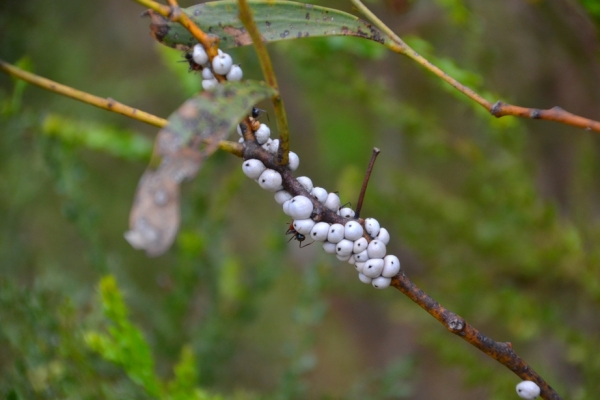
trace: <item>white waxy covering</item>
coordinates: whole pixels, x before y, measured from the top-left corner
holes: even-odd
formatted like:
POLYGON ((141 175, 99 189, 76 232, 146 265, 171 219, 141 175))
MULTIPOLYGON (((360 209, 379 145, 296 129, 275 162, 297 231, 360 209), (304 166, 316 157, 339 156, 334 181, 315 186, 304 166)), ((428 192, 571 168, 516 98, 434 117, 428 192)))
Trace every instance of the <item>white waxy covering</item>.
POLYGON ((296 231, 301 234, 306 235, 310 234, 311 231, 315 224, 314 220, 308 219, 304 219, 300 220, 296 220, 293 222, 293 226, 296 231))
POLYGON ((344 232, 345 238, 351 241, 354 241, 362 237, 364 232, 362 226, 356 221, 349 221, 345 224, 344 228, 344 232))
POLYGON ((355 212, 351 208, 345 207, 339 210, 339 215, 340 215, 345 218, 352 218, 355 216, 355 212))
POLYGON ((384 265, 381 276, 390 278, 398 274, 401 268, 400 262, 398 258, 394 255, 388 255, 384 257, 384 265))
POLYGON ((380 230, 380 225, 378 221, 376 219, 372 218, 369 218, 365 219, 365 229, 370 236, 375 238, 378 234, 380 230))
POLYGON ((238 65, 232 65, 230 70, 226 75, 227 80, 230 81, 240 81, 243 77, 243 72, 240 66, 238 65))
POLYGON ((350 259, 351 255, 342 255, 338 254, 335 256, 339 259, 337 260, 344 261, 348 261, 350 259))
POLYGON ((309 193, 311 192, 313 188, 313 184, 311 179, 305 176, 300 176, 302 177, 298 177, 297 180, 309 193))
POLYGON ((316 198, 320 203, 324 203, 326 200, 328 196, 328 194, 326 190, 320 187, 314 187, 312 191, 311 192, 312 196, 316 198))
POLYGON ((368 261, 369 258, 368 257, 367 250, 365 250, 359 253, 355 253, 354 255, 357 262, 364 262, 368 261))
POLYGON ((367 240, 363 237, 361 237, 354 242, 354 246, 353 251, 355 253, 360 253, 366 250, 367 250, 368 244, 367 240))
POLYGON ((270 129, 267 125, 263 124, 260 124, 259 128, 254 132, 257 142, 262 145, 266 143, 270 137, 270 129))
POLYGON ((214 79, 208 79, 202 80, 202 86, 204 90, 210 90, 214 89, 218 85, 218 81, 217 80, 213 78, 214 79))
POLYGON ((353 245, 352 241, 345 239, 340 240, 336 245, 336 253, 343 256, 352 254, 353 245))
POLYGON ((281 191, 277 191, 274 196, 275 200, 278 204, 282 204, 291 199, 292 197, 290 193, 284 190, 279 190, 281 191))
POLYGON ((372 278, 368 277, 362 273, 361 274, 360 272, 358 276, 360 281, 366 284, 370 284, 372 282, 372 278))
POLYGON ((325 207, 333 211, 334 211, 338 212, 340 204, 340 200, 338 195, 334 193, 329 193, 327 198, 324 203, 325 207))
POLYGON ((212 61, 212 65, 214 73, 221 75, 226 75, 230 70, 232 66, 232 60, 231 56, 226 53, 222 53, 215 57, 212 61))
MULTIPOLYGON (((364 264, 362 273, 368 277, 373 278, 379 277, 383 268, 384 263, 383 259, 370 259, 364 264)), ((356 254, 355 257, 356 259, 356 254)))
POLYGON ((392 279, 381 276, 378 277, 373 279, 371 283, 373 287, 377 288, 378 289, 383 289, 389 287, 392 279))
POLYGON ((337 243, 343 239, 344 237, 344 227, 340 224, 335 223, 337 224, 332 224, 329 230, 327 240, 332 243, 337 243))
POLYGON ((367 249, 369 258, 379 258, 383 259, 386 253, 386 246, 381 241, 377 240, 372 240, 369 244, 367 249))
POLYGON ((335 254, 336 252, 336 244, 334 243, 328 242, 324 242, 323 244, 323 248, 325 252, 331 254, 335 254))
POLYGON ((531 381, 521 381, 516 387, 517 394, 524 399, 534 399, 540 395, 540 390, 539 386, 535 383, 531 381))
POLYGON ((362 270, 365 263, 363 262, 355 261, 355 263, 354 265, 357 272, 362 273, 362 270))
POLYGON ((267 169, 258 177, 258 182, 261 187, 266 190, 272 191, 276 191, 281 190, 282 186, 282 178, 280 174, 276 171, 271 169, 267 169))
POLYGON ((313 240, 318 241, 325 241, 327 238, 330 227, 329 223, 323 222, 319 222, 314 225, 314 226, 311 231, 310 236, 313 240))
POLYGON ((378 240, 379 240, 385 244, 386 246, 389 244, 390 236, 388 230, 385 228, 381 227, 378 234, 375 238, 378 240))
POLYGON ((193 59, 196 64, 203 65, 207 63, 209 59, 207 54, 204 48, 201 44, 196 44, 193 49, 192 56, 193 59))
POLYGON ((291 171, 295 171, 299 166, 300 161, 298 155, 295 153, 290 151, 288 154, 288 166, 287 166, 291 171))
POLYGON ((256 179, 260 177, 260 175, 267 169, 264 165, 260 160, 254 159, 248 159, 242 163, 242 168, 245 175, 252 179, 256 179))
POLYGON ((295 196, 290 202, 288 210, 291 217, 295 219, 305 219, 310 218, 313 211, 313 205, 310 199, 304 196, 295 196))

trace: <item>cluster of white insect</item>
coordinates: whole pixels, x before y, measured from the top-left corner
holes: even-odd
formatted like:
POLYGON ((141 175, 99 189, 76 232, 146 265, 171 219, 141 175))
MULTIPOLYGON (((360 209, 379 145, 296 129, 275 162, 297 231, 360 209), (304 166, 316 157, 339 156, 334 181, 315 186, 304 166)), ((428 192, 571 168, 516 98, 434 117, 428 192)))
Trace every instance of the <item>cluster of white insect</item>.
POLYGON ((524 399, 533 399, 537 398, 540 394, 540 389, 538 385, 532 381, 523 381, 516 385, 516 391, 519 396, 524 399))
MULTIPOLYGON (((328 253, 335 254, 339 260, 353 264, 358 273, 359 280, 380 289, 388 287, 392 279, 400 270, 400 261, 395 255, 386 255, 386 247, 390 239, 387 229, 381 227, 378 221, 372 218, 363 220, 355 219, 355 212, 350 208, 340 206, 341 202, 339 196, 320 187, 315 187, 310 178, 303 176, 296 178, 297 182, 315 199, 325 207, 344 219, 345 224, 316 221, 313 200, 303 195, 294 196, 283 188, 283 179, 280 173, 265 166, 263 162, 257 159, 248 159, 243 162, 242 169, 246 176, 255 180, 263 189, 274 192, 275 201, 282 205, 284 213, 293 218, 293 222, 288 232, 293 234, 302 243, 308 236, 314 241, 323 242, 323 249, 328 253)), ((265 125, 255 123, 256 128, 254 135, 256 142, 271 154, 277 154, 279 139, 271 140, 269 128, 265 125)), ((299 157, 293 152, 289 152, 289 163, 286 167, 293 172, 299 165, 299 157)), ((238 125, 238 133, 242 136, 242 130, 238 125)), ((252 116, 256 117, 257 113, 255 108, 252 116)))
POLYGON ((209 62, 209 57, 204 47, 200 44, 196 44, 193 48, 192 52, 187 55, 188 60, 190 63, 190 68, 195 70, 202 69, 202 86, 204 90, 210 90, 218 85, 218 81, 214 74, 225 76, 228 81, 239 81, 243 78, 243 73, 240 65, 235 65, 230 55, 219 49, 217 56, 213 58, 212 62, 209 62))
MULTIPOLYGON (((313 201, 303 195, 293 196, 282 187, 283 180, 280 173, 267 167, 259 159, 248 159, 243 162, 243 171, 249 177, 256 180, 263 189, 275 192, 275 200, 283 206, 283 212, 295 219, 289 231, 300 243, 308 236, 315 241, 323 242, 323 248, 327 253, 336 254, 338 259, 354 265, 362 282, 372 284, 375 288, 383 289, 390 285, 392 277, 400 271, 400 261, 395 255, 386 255, 386 246, 390 239, 388 231, 380 226, 379 222, 372 218, 361 220, 354 218, 355 212, 349 207, 340 207, 340 198, 335 192, 328 193, 325 189, 313 186, 311 179, 307 177, 300 177, 296 179, 312 197, 345 220, 345 224, 315 221, 313 201)), ((217 56, 210 61, 205 48, 200 44, 196 44, 191 52, 186 54, 191 69, 202 71, 202 86, 204 90, 210 90, 219 84, 214 74, 225 76, 228 81, 239 81, 244 76, 239 65, 234 65, 231 56, 219 50, 217 56)), ((270 154, 277 155, 279 148, 279 139, 271 139, 269 126, 257 121, 260 110, 253 108, 250 128, 257 143, 270 154)), ((299 165, 299 157, 293 152, 289 152, 289 160, 287 168, 293 172, 299 165)), ((244 143, 242 127, 238 125, 239 142, 244 143)))

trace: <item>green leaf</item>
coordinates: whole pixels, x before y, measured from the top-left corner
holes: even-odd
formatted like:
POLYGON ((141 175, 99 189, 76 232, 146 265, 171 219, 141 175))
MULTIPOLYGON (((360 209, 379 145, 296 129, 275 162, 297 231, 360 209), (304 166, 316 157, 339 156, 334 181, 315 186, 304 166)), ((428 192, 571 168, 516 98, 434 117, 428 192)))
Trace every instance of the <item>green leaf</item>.
MULTIPOLYGON (((255 22, 265 42, 311 37, 330 36, 356 36, 388 45, 392 40, 370 24, 350 14, 333 9, 308 4, 286 1, 256 1, 248 1, 254 15, 255 22)), ((251 39, 238 17, 237 2, 230 0, 210 2, 189 7, 183 10, 201 29, 208 33, 219 36, 220 40, 219 46, 224 49, 252 44, 251 39)), ((172 22, 154 11, 147 11, 152 20, 151 33, 162 44, 186 51, 198 42, 180 23, 172 22)))
POLYGON ((124 236, 135 249, 145 249, 148 256, 157 256, 163 254, 172 245, 179 227, 179 185, 184 180, 193 178, 199 170, 204 159, 215 151, 219 142, 249 113, 254 104, 277 93, 274 89, 261 82, 251 81, 242 82, 224 82, 211 91, 206 91, 195 97, 188 100, 174 113, 168 118, 168 125, 159 132, 156 141, 156 153, 163 158, 156 170, 149 168, 140 179, 134 203, 130 215, 130 229, 124 236), (200 149, 202 142, 208 143, 200 149))

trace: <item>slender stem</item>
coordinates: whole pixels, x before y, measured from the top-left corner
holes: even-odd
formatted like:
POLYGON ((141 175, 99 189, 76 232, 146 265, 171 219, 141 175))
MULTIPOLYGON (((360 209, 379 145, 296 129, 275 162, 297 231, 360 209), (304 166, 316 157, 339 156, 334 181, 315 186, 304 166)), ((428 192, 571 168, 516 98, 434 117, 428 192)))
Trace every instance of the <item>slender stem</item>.
POLYGON ((42 77, 23 70, 0 59, 0 70, 44 89, 49 90, 100 108, 121 114, 158 127, 162 127, 166 124, 166 120, 145 112, 118 102, 110 98, 101 98, 42 77))
MULTIPOLYGON (((102 98, 70 87, 26 71, 25 71, 0 59, 0 70, 1 70, 15 77, 45 89, 106 110, 117 113, 142 122, 161 128, 167 125, 167 120, 118 102, 110 98, 102 98)), ((242 156, 243 146, 238 143, 227 141, 220 141, 218 147, 222 150, 226 151, 240 157, 242 156)))
POLYGON ((600 132, 600 122, 573 114, 557 107, 547 110, 542 110, 511 105, 499 101, 494 104, 484 98, 468 87, 462 84, 431 63, 409 46, 378 18, 359 0, 351 0, 352 4, 383 32, 390 37, 393 41, 386 44, 392 51, 405 55, 412 59, 422 66, 483 107, 494 116, 498 118, 509 115, 526 118, 550 120, 585 129, 600 132))
POLYGON ((252 11, 249 6, 247 0, 238 0, 239 13, 239 17, 251 38, 253 43, 262 68, 263 74, 268 85, 277 90, 277 94, 272 98, 280 140, 278 159, 280 165, 287 165, 288 161, 289 147, 289 132, 286 114, 282 98, 279 93, 279 89, 275 73, 268 52, 252 16, 252 11))
POLYGON ((375 147, 373 150, 371 158, 364 178, 360 194, 359 195, 354 218, 359 219, 367 187, 372 171, 375 162, 377 157, 381 151, 380 149, 375 147))
POLYGON ((397 276, 393 277, 391 285, 399 290, 446 327, 450 331, 502 364, 512 371, 523 380, 529 380, 534 382, 541 388, 541 398, 548 400, 560 400, 561 398, 551 386, 521 358, 514 351, 510 342, 503 343, 497 342, 484 335, 461 317, 445 308, 416 286, 404 273, 400 272, 397 276))

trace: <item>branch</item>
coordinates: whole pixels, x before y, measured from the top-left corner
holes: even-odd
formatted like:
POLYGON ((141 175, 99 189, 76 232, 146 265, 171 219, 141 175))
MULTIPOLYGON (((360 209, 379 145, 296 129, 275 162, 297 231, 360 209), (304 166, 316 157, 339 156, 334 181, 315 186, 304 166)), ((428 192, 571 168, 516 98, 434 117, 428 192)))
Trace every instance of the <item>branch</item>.
POLYGON ((356 6, 360 12, 364 14, 370 21, 394 41, 386 46, 393 51, 405 55, 412 59, 422 66, 483 107, 494 116, 498 118, 509 115, 526 118, 547 120, 559 122, 569 125, 593 131, 600 132, 600 122, 579 116, 566 111, 558 107, 547 110, 542 110, 511 105, 499 101, 494 104, 484 98, 468 87, 459 82, 434 65, 410 47, 365 6, 360 0, 351 0, 352 4, 356 6))
MULTIPOLYGON (((109 111, 114 112, 145 123, 161 128, 167 125, 167 120, 121 103, 109 98, 102 98, 70 87, 26 71, 19 68, 0 59, 0 69, 8 74, 45 89, 109 111)), ((227 141, 220 141, 218 145, 219 149, 226 151, 240 157, 242 156, 242 146, 238 143, 227 141)))
MULTIPOLYGON (((522 379, 535 382, 541 388, 541 398, 548 400, 560 400, 561 398, 548 383, 514 352, 510 343, 499 343, 494 341, 481 333, 459 316, 443 307, 409 280, 401 271, 399 274, 392 278, 391 284, 403 293, 440 322, 450 331, 468 342, 490 357, 496 360, 508 368, 522 379)), ((283 188, 293 196, 303 196, 309 199, 313 204, 313 212, 310 218, 317 222, 337 223, 344 225, 350 221, 357 221, 364 227, 364 219, 346 218, 325 207, 300 184, 289 169, 276 163, 277 156, 269 153, 249 137, 244 144, 244 159, 258 159, 268 168, 275 170, 281 174, 283 188)), ((371 242, 371 237, 365 232, 364 238, 371 242)))
MULTIPOLYGON (((178 22, 192 34, 205 49, 209 57, 210 63, 218 54, 219 37, 213 35, 209 35, 204 32, 182 11, 177 2, 177 0, 168 0, 169 6, 164 5, 151 0, 135 0, 135 1, 148 8, 158 13, 174 22, 178 22)), ((215 78, 221 83, 227 79, 223 76, 218 74, 214 74, 215 78)))
POLYGON ((45 89, 103 109, 124 115, 131 118, 159 127, 166 125, 166 120, 145 112, 118 102, 111 98, 102 98, 70 87, 26 71, 4 61, 0 59, 0 70, 1 70, 13 76, 45 89))
POLYGON ((416 286, 404 273, 400 272, 392 281, 391 285, 398 289, 446 327, 450 332, 455 334, 505 366, 522 379, 535 382, 541 388, 541 398, 548 400, 560 400, 561 398, 548 383, 515 353, 510 342, 501 343, 496 342, 484 335, 459 316, 443 307, 432 298, 416 286))
POLYGON ((269 85, 277 91, 277 95, 272 98, 280 140, 280 146, 278 151, 279 165, 288 165, 289 143, 289 132, 286 114, 282 98, 279 93, 279 89, 275 73, 268 52, 253 18, 251 10, 246 0, 238 0, 239 13, 239 17, 250 36, 253 42, 265 79, 269 85))

